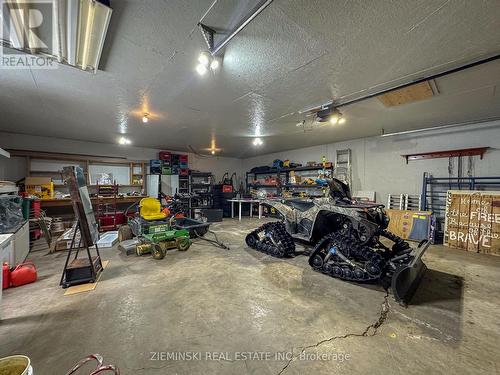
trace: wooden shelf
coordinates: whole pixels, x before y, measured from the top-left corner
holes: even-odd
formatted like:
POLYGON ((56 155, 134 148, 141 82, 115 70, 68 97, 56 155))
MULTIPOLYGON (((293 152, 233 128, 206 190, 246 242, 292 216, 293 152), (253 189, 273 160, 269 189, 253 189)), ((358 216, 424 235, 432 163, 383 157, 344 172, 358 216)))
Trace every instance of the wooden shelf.
POLYGON ((483 159, 483 155, 490 147, 481 147, 477 148, 461 149, 442 151, 438 151, 421 153, 410 154, 406 154, 400 155, 406 159, 407 165, 409 161, 418 160, 432 159, 439 158, 460 157, 465 156, 480 156, 480 159, 483 159))
MULTIPOLYGON (((47 207, 53 207, 72 206, 72 201, 68 198, 62 199, 42 199, 40 200, 42 208, 47 207)), ((126 203, 132 203, 137 202, 146 197, 147 196, 131 196, 129 197, 117 197, 116 200, 117 204, 126 203)), ((99 199, 102 201, 112 201, 115 199, 111 197, 109 198, 103 197, 99 199)), ((93 197, 92 196, 91 200, 93 204, 97 204, 97 198, 93 197)))

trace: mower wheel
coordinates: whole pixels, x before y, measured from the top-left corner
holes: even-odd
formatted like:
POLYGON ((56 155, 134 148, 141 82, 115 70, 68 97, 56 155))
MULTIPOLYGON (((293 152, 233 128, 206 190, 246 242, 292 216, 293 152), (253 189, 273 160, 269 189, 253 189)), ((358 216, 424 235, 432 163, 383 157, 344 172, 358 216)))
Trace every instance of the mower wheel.
POLYGON ((152 257, 157 260, 161 260, 161 259, 165 258, 166 252, 159 244, 155 244, 153 247, 152 253, 152 257))
POLYGON ((191 242, 189 238, 181 238, 177 240, 177 249, 180 251, 187 251, 189 248, 191 244, 191 242))
POLYGON ((133 234, 132 229, 127 223, 127 225, 123 225, 119 227, 118 234, 118 241, 121 242, 127 240, 129 240, 133 238, 133 234))

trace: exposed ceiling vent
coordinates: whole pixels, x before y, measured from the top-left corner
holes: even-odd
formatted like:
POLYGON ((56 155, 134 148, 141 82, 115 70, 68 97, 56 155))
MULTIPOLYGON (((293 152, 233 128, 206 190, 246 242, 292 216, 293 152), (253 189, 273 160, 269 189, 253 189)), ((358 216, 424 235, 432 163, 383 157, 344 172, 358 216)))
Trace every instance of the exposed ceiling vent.
POLYGON ((4 46, 30 54, 46 56, 62 63, 95 73, 98 69, 103 46, 112 12, 108 1, 84 0, 55 0, 27 2, 23 0, 8 0, 3 3, 2 13, 3 15, 1 40, 4 46))

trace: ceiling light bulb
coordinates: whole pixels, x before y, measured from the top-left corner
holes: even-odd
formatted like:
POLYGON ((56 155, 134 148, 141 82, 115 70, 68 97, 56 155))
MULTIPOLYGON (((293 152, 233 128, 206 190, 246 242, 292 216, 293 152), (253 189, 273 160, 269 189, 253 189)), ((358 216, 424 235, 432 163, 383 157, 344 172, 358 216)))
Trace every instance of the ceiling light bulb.
POLYGON ((148 116, 146 113, 142 118, 142 122, 144 123, 148 123, 148 116))
POLYGON ((201 53, 198 58, 198 62, 202 65, 206 67, 208 66, 210 61, 209 60, 209 56, 208 58, 207 53, 201 53))
POLYGON ((263 140, 262 142, 261 138, 255 138, 253 142, 254 147, 255 146, 259 146, 263 144, 263 140))
POLYGON ((206 74, 207 70, 206 66, 201 64, 199 64, 196 66, 196 70, 199 75, 202 76, 205 74, 206 74))
POLYGON ((332 115, 330 118, 330 123, 334 125, 338 123, 339 119, 338 115, 332 115))
POLYGON ((121 137, 119 140, 119 144, 124 145, 132 144, 130 143, 132 142, 128 139, 124 137, 121 137))
POLYGON ((218 69, 219 65, 219 61, 217 59, 213 59, 210 65, 211 70, 215 70, 218 69))
POLYGON ((345 124, 346 120, 345 118, 340 118, 338 122, 338 124, 345 124))
POLYGON ((214 155, 215 154, 215 150, 211 150, 211 154, 214 155))

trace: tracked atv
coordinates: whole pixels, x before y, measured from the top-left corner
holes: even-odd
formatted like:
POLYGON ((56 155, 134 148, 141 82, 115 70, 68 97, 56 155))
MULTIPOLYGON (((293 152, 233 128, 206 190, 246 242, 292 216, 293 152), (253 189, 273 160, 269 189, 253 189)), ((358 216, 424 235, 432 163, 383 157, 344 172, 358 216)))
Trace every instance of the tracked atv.
POLYGON ((351 198, 349 188, 339 180, 333 179, 329 181, 330 192, 329 197, 310 200, 267 200, 262 203, 275 208, 283 218, 281 222, 267 223, 248 234, 245 243, 250 247, 277 257, 293 256, 295 252, 294 240, 302 240, 315 246, 308 261, 312 268, 327 275, 345 280, 357 282, 380 282, 386 289, 390 287, 396 301, 404 305, 409 302, 419 284, 426 267, 421 258, 429 245, 429 241, 422 241, 415 250, 405 241, 387 230, 389 220, 382 205, 378 204, 354 202, 351 198), (390 240, 392 245, 388 246, 387 241, 381 242, 382 238, 390 240))

